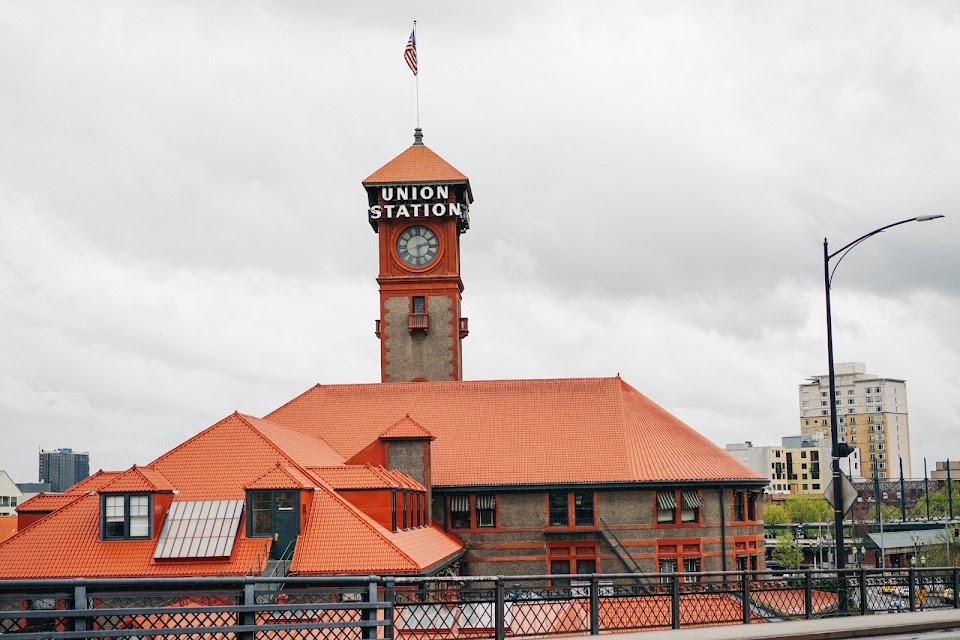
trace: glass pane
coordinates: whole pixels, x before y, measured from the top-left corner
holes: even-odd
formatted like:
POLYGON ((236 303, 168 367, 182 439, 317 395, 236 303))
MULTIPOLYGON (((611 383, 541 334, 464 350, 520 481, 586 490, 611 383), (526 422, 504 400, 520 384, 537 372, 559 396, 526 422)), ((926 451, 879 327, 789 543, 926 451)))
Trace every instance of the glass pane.
POLYGON ((291 492, 277 492, 275 495, 275 500, 277 511, 292 511, 295 507, 295 494, 291 492))
POLYGON ((594 526, 593 493, 576 493, 574 497, 575 505, 575 522, 576 526, 594 526))
POLYGON ((137 496, 130 496, 130 516, 144 516, 148 515, 148 508, 149 500, 148 496, 142 495, 137 496))
POLYGON ((251 499, 251 527, 252 535, 270 535, 273 533, 272 528, 272 508, 271 495, 265 492, 263 493, 253 493, 251 499))
POLYGON ((149 518, 145 516, 137 516, 135 517, 131 517, 130 522, 130 537, 148 537, 149 533, 148 528, 149 518))
POLYGON ((551 493, 549 496, 549 521, 550 526, 568 526, 569 522, 568 507, 568 494, 564 493, 551 493))

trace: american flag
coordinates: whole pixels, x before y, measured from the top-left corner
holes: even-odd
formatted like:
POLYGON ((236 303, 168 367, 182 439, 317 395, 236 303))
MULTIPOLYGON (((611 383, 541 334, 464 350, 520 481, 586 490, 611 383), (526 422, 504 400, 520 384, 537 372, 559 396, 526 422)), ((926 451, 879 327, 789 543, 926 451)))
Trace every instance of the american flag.
POLYGON ((404 58, 407 64, 416 77, 418 73, 417 53, 416 48, 415 31, 412 31, 410 35, 404 51, 404 58))

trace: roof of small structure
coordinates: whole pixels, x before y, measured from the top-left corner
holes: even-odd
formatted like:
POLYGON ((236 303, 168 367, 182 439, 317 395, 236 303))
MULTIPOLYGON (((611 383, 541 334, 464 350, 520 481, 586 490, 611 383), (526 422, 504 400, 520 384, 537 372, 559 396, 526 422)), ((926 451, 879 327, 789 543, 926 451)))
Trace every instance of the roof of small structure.
POLYGON ((468 178, 433 151, 422 143, 422 134, 418 130, 415 143, 384 165, 361 182, 365 186, 394 184, 441 183, 469 183, 468 178))

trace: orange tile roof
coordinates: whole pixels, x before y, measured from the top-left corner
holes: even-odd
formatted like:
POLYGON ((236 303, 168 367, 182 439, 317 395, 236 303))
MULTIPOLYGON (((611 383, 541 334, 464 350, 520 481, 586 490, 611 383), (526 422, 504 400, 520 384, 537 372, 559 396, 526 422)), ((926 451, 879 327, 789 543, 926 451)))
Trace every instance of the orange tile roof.
MULTIPOLYGON (((787 615, 802 615, 806 612, 805 593, 804 589, 760 585, 759 588, 752 588, 752 598, 757 602, 777 613, 787 615)), ((819 590, 812 590, 811 595, 812 612, 818 615, 838 606, 838 594, 819 590)))
POLYGON ((760 481, 764 479, 617 377, 606 378, 317 385, 268 415, 267 419, 325 440, 348 460, 372 442, 387 428, 408 414, 437 438, 431 445, 433 486, 484 485, 506 485, 741 480, 760 481))
POLYGON ((406 416, 389 427, 379 435, 379 439, 427 439, 434 440, 435 438, 429 431, 407 414, 406 416))
POLYGON ((100 470, 67 489, 65 493, 71 494, 76 493, 84 493, 90 491, 98 491, 104 485, 112 481, 118 476, 126 472, 120 471, 108 471, 100 470))
POLYGON ((230 559, 209 559, 186 562, 154 562, 153 553, 157 543, 157 539, 104 541, 100 539, 99 495, 82 494, 70 504, 49 515, 0 544, 0 556, 4 557, 0 571, 3 578, 111 577, 179 576, 192 575, 243 575, 256 566, 258 555, 266 542, 262 539, 249 539, 238 535, 230 559), (62 553, 51 553, 50 550, 70 550, 62 553))
POLYGON ((389 470, 391 471, 383 470, 387 473, 391 474, 394 478, 403 488, 422 491, 426 491, 426 488, 421 484, 412 478, 404 474, 398 470, 389 470))
POLYGON ((99 491, 103 493, 142 492, 171 492, 176 489, 162 474, 150 467, 139 467, 136 465, 100 487, 99 491))
POLYGON ((333 573, 353 574, 384 573, 418 573, 435 564, 451 557, 462 549, 462 544, 436 527, 423 527, 395 533, 387 530, 348 502, 323 489, 314 494, 308 525, 301 536, 292 560, 290 572, 302 574, 333 573))
POLYGON ((17 531, 17 523, 18 519, 17 516, 0 516, 0 543, 13 536, 17 531))
POLYGON ((278 464, 252 482, 245 486, 245 489, 295 489, 312 488, 317 486, 317 481, 290 464, 276 463, 278 464))
POLYGON ((402 486, 394 476, 387 472, 381 467, 375 467, 367 465, 348 465, 332 467, 314 467, 309 470, 321 478, 334 489, 339 490, 362 489, 387 489, 398 488, 402 486))
POLYGON ((324 442, 316 437, 259 419, 234 413, 153 461, 150 466, 172 479, 180 493, 180 500, 220 499, 243 498, 245 486, 263 475, 279 463, 288 463, 304 469, 308 466, 319 466, 341 464, 344 458, 324 442))
POLYGON ((66 494, 56 493, 49 493, 41 492, 20 504, 16 509, 18 513, 42 513, 53 512, 87 494, 85 493, 66 494))
POLYGON ((383 184, 428 183, 470 183, 467 177, 426 146, 421 144, 414 144, 362 181, 363 186, 383 184))

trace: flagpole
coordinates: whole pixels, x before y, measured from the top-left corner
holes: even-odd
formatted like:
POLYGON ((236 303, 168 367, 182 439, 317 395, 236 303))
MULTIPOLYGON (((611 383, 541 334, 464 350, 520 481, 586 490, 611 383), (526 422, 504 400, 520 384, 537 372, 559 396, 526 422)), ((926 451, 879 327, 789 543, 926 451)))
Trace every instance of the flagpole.
MULTIPOLYGON (((420 128, 419 98, 419 60, 418 63, 418 70, 415 74, 416 96, 416 124, 417 128, 420 128)), ((414 42, 416 42, 416 26, 417 22, 415 19, 413 22, 413 26, 414 42)))

